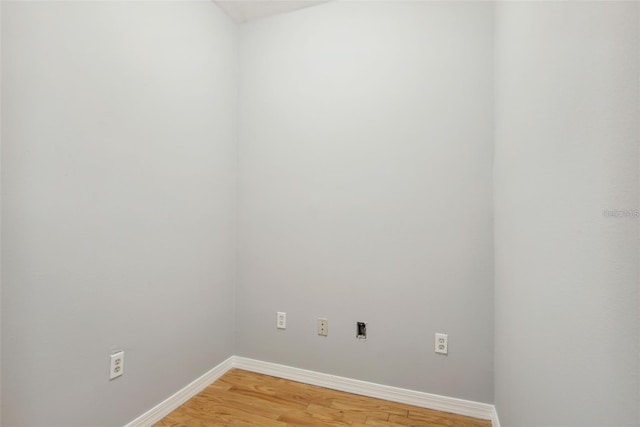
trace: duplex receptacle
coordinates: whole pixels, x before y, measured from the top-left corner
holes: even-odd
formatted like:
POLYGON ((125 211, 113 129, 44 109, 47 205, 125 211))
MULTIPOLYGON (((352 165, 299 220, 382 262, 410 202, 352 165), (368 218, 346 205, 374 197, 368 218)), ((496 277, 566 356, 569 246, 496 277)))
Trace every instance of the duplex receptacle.
POLYGON ((317 323, 317 334, 321 336, 328 336, 328 319, 324 318, 318 318, 317 323))
POLYGON ((124 371, 124 351, 120 351, 110 355, 110 368, 109 379, 112 380, 122 375, 124 371))
POLYGON ((443 333, 436 333, 435 336, 435 352, 440 354, 444 354, 444 355, 448 354, 448 335, 443 333))
POLYGON ((284 312, 277 312, 277 329, 286 329, 286 313, 284 312))

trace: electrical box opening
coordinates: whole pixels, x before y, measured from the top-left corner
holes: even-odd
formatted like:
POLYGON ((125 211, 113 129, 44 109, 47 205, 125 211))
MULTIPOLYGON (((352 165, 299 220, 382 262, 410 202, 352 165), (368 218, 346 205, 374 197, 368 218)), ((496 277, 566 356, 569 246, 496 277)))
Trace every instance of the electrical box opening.
POLYGON ((364 322, 357 322, 357 329, 356 338, 361 339, 366 339, 366 332, 367 334, 366 327, 366 323, 364 322))

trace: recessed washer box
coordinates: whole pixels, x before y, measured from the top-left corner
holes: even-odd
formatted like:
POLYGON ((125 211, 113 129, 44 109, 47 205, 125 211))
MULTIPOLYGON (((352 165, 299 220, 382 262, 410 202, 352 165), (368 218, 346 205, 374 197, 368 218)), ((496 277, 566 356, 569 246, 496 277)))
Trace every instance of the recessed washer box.
POLYGON ((367 336, 367 323, 365 322, 357 322, 356 326, 357 328, 356 334, 356 338, 359 339, 366 340, 367 336))

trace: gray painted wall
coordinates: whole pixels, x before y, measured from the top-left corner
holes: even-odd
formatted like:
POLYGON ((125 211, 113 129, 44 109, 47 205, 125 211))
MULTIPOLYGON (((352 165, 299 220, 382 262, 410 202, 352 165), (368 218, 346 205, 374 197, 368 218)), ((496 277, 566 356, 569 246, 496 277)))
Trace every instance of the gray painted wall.
POLYGON ((128 422, 233 354, 233 291, 235 276, 235 118, 237 46, 236 28, 214 4, 206 2, 3 2, 2 25, 2 289, 2 426, 116 426, 128 422), (108 354, 115 349, 125 349, 125 376, 108 382, 108 354))
POLYGON ((638 218, 605 218, 603 210, 638 209, 638 144, 640 135, 639 40, 638 2, 566 2, 498 3, 496 25, 496 68, 495 261, 495 339, 495 399, 503 427, 549 426, 639 426, 638 363, 640 331, 638 327, 638 218))
POLYGON ((236 351, 238 355, 369 381, 484 402, 492 402, 493 315, 492 168, 493 106, 493 4, 485 3, 389 2, 335 2, 246 24, 240 28, 241 48, 239 211, 239 274, 237 292, 236 351), (449 333, 449 356, 434 355, 434 332, 449 333), (368 341, 355 340, 355 322, 368 321, 368 341), (316 318, 329 318, 329 337, 316 336, 316 318), (288 312, 288 329, 276 330, 276 311, 288 312))
POLYGON ((498 3, 495 24, 492 3, 380 2, 337 2, 241 26, 239 217, 235 209, 237 29, 212 3, 171 2, 2 2, 2 144, 1 181, 2 217, 2 425, 120 425, 130 421, 235 352, 240 355, 386 384, 486 402, 496 402, 504 427, 639 425, 640 380, 639 251, 637 218, 604 218, 603 209, 638 209, 639 3, 498 3), (112 382, 107 381, 108 354, 117 348, 126 350, 126 376, 112 382), (449 332, 450 356, 433 354, 433 332, 449 332), (355 341, 355 321, 369 321, 369 341, 355 341), (316 318, 329 317, 329 337, 315 336, 316 318), (288 329, 275 330, 275 311, 288 312, 288 329), (236 269, 239 275, 234 351, 234 285, 236 269), (239 221, 239 268, 235 264, 236 217, 239 221), (493 283, 493 208, 495 212, 495 301, 493 283), (492 177, 495 122, 495 168, 492 177), (495 311, 495 373, 493 368, 495 311))

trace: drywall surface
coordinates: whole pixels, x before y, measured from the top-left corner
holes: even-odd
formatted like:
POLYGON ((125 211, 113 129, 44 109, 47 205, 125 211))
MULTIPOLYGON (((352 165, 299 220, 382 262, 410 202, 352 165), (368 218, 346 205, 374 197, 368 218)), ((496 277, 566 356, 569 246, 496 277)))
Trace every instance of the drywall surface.
POLYGON ((334 2, 245 24, 241 28, 240 150, 239 185, 239 271, 237 292, 236 347, 237 355, 374 382, 484 402, 492 402, 493 316, 492 186, 493 76, 492 7, 490 3, 439 2, 334 2), (449 356, 434 354, 434 332, 449 333, 449 356), (329 318, 329 337, 316 336, 316 318, 329 318), (368 321, 368 340, 356 340, 356 321, 368 321), (276 311, 287 312, 287 330, 276 330, 276 311))
POLYGON ((637 2, 500 2, 496 7, 496 60, 495 269, 496 280, 495 295, 495 400, 503 427, 550 426, 639 426, 638 363, 639 340, 638 317, 638 173, 640 44, 637 2))
POLYGON ((233 291, 235 272, 235 120, 237 37, 235 25, 212 3, 205 2, 2 2, 2 21, 2 426, 112 426, 125 424, 233 354, 233 291), (125 374, 118 379, 108 382, 109 353, 118 349, 125 350, 125 374))

